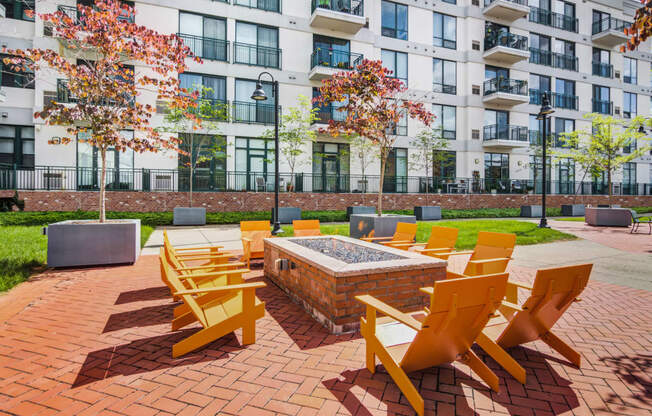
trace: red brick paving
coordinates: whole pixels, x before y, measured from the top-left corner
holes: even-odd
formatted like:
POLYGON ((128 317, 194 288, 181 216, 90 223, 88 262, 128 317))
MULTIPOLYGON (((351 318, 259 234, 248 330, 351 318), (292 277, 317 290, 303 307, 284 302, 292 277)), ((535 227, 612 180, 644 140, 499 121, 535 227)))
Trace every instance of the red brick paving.
POLYGON ((649 229, 647 224, 641 224, 636 233, 630 233, 631 227, 602 227, 590 226, 583 222, 567 221, 558 221, 550 220, 551 227, 557 230, 575 235, 581 238, 589 240, 610 247, 626 251, 637 253, 652 253, 652 235, 648 234, 649 229))
MULTIPOLYGON (((364 341, 356 334, 333 337, 272 284, 257 293, 267 304, 267 315, 257 322, 257 344, 242 348, 238 331, 180 359, 171 359, 171 346, 195 329, 170 333, 169 326, 173 304, 160 280, 156 256, 142 256, 135 266, 48 272, 38 285, 28 282, 5 297, 3 307, 12 308, 8 320, 0 325, 0 414, 29 415, 65 414, 86 415, 209 415, 220 414, 243 415, 365 415, 414 414, 387 373, 381 369, 373 376, 364 367, 364 341)), ((429 415, 504 414, 516 415, 601 414, 651 415, 652 411, 652 293, 592 281, 582 296, 583 302, 574 305, 557 326, 557 332, 584 356, 581 370, 573 367, 539 341, 509 351, 527 369, 528 383, 523 387, 482 353, 484 359, 501 377, 501 393, 493 393, 464 365, 443 366, 410 374, 425 399, 429 415)), ((531 280, 532 271, 518 268, 511 275, 520 280, 531 280)), ((250 274, 251 279, 260 279, 261 271, 250 274)))

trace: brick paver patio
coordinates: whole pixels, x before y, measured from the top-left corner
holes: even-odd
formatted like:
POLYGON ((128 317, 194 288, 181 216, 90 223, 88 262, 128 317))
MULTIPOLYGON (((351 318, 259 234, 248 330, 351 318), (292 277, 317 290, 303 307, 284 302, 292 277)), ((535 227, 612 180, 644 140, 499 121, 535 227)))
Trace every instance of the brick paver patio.
MULTIPOLYGON (((195 329, 171 333, 169 327, 174 303, 160 280, 156 256, 144 256, 133 266, 49 272, 39 278, 39 284, 29 282, 0 300, 6 322, 0 325, 0 413, 21 415, 74 414, 192 415, 197 414, 265 415, 270 414, 307 415, 359 414, 363 415, 414 414, 394 383, 381 368, 373 377, 364 367, 364 341, 356 334, 333 337, 271 283, 258 294, 266 303, 266 317, 257 322, 257 344, 241 348, 239 331, 180 359, 171 359, 171 345, 195 329)), ((509 414, 514 415, 595 414, 651 415, 652 407, 652 293, 593 281, 559 324, 556 332, 583 354, 583 368, 574 368, 540 341, 509 351, 527 369, 528 383, 523 387, 483 354, 483 358, 501 377, 501 394, 492 393, 465 365, 444 366, 410 374, 425 399, 428 414, 509 414)), ((533 271, 521 268, 512 271, 512 278, 531 280, 533 271)), ((251 279, 262 279, 260 269, 249 274, 251 279)))

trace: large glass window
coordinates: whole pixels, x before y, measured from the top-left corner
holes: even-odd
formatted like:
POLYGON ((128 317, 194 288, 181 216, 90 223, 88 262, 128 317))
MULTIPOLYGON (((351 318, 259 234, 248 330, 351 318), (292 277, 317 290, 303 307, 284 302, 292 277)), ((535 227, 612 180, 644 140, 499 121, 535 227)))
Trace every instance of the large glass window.
POLYGON ((385 174, 383 188, 383 192, 407 192, 407 168, 408 164, 407 157, 407 149, 403 148, 392 148, 388 157, 385 169, 385 174))
POLYGON ((635 93, 623 92, 623 116, 626 118, 631 118, 636 117, 637 113, 637 96, 635 93))
POLYGON ((433 156, 433 177, 441 179, 456 179, 456 151, 451 151, 435 150, 433 156))
POLYGON ((530 74, 529 83, 529 88, 534 91, 530 98, 532 104, 541 104, 541 97, 544 92, 550 94, 551 90, 551 77, 535 74, 530 74))
POLYGON ((277 45, 279 45, 277 28, 242 22, 237 21, 236 24, 236 38, 234 52, 234 63, 241 63, 250 65, 279 68, 281 64, 280 59, 281 55, 277 45))
POLYGON ((456 17, 438 13, 433 13, 433 26, 434 30, 433 35, 433 46, 443 47, 451 49, 456 49, 456 17))
POLYGON ((433 92, 436 92, 456 95, 456 62, 434 58, 433 59, 433 92))
POLYGON ((34 167, 34 127, 26 126, 0 125, 0 165, 17 165, 18 167, 29 168, 34 167))
MULTIPOLYGON (((542 140, 543 134, 543 120, 539 120, 537 114, 529 114, 529 138, 530 144, 537 146, 541 146, 543 142, 542 140)), ((551 118, 549 116, 546 120, 547 122, 546 131, 549 136, 552 133, 551 128, 551 118)))
POLYGON ((194 163, 193 184, 193 190, 201 191, 216 190, 226 190, 226 141, 225 137, 205 134, 195 134, 192 136, 186 133, 182 133, 178 135, 182 142, 179 148, 188 154, 180 154, 178 159, 179 177, 179 186, 180 190, 188 190, 190 177, 189 170, 191 163, 194 163))
POLYGON ((34 8, 35 0, 0 0, 0 5, 4 6, 5 10, 5 17, 11 19, 15 19, 29 21, 34 21, 34 8))
POLYGON ((240 190, 270 191, 274 191, 274 141, 255 138, 236 137, 235 144, 235 189, 240 190))
POLYGON ((555 137, 556 135, 555 146, 558 147, 566 147, 566 140, 560 135, 563 133, 572 133, 575 129, 575 121, 576 120, 558 117, 555 120, 555 137))
POLYGON ((180 12, 179 17, 179 35, 186 44, 196 56, 206 59, 219 60, 224 61, 228 60, 228 52, 226 28, 226 20, 221 18, 214 18, 190 13, 180 12))
POLYGON ((235 99, 233 103, 234 112, 233 117, 235 122, 273 124, 275 119, 274 108, 274 102, 273 85, 268 82, 262 82, 262 86, 268 99, 264 101, 256 101, 251 98, 252 93, 256 88, 257 82, 252 80, 235 79, 235 99))
POLYGON ((312 183, 313 191, 320 192, 349 192, 349 146, 345 144, 317 142, 313 144, 313 153, 312 157, 313 169, 313 179, 312 183))
POLYGON ((485 188, 488 192, 494 190, 499 193, 504 192, 509 192, 509 154, 499 153, 485 153, 484 156, 485 182, 485 188))
POLYGON ((408 6, 406 5, 394 3, 389 1, 383 0, 381 4, 382 18, 382 36, 390 37, 408 41, 408 6))
MULTIPOLYGON (((543 171, 543 157, 541 156, 530 155, 529 165, 530 171, 530 178, 534 184, 534 193, 542 193, 543 171)), ((547 156, 546 161, 546 187, 548 192, 550 192, 551 179, 551 158, 547 156)))
POLYGON ((212 99, 226 102, 226 78, 224 77, 184 72, 179 75, 180 82, 180 86, 190 91, 199 90, 203 90, 204 98, 212 99))
MULTIPOLYGON (((107 150, 106 159, 106 188, 117 190, 129 190, 133 189, 134 183, 134 151, 128 148, 124 151, 120 151, 111 147, 107 150)), ((77 134, 77 158, 78 188, 83 189, 98 189, 101 173, 101 159, 97 147, 92 146, 83 140, 90 136, 92 132, 86 132, 77 134)), ((133 139, 135 133, 130 130, 124 130, 119 133, 126 139, 133 139)))
POLYGON ((637 180, 636 169, 636 163, 629 162, 623 164, 623 194, 630 195, 636 194, 636 184, 637 180))
POLYGON ((505 79, 509 78, 509 69, 491 66, 486 64, 485 69, 485 80, 489 80, 499 78, 505 78, 505 79))
POLYGON ((350 54, 350 44, 349 40, 339 39, 321 35, 313 35, 313 66, 317 65, 350 69, 352 64, 350 54))
POLYGON ((529 38, 531 55, 530 62, 538 64, 550 66, 552 65, 551 52, 551 37, 534 33, 530 33, 530 37, 529 38))
POLYGON ((434 104, 432 107, 432 111, 436 118, 434 120, 432 129, 436 131, 436 132, 441 131, 443 138, 452 140, 456 139, 456 107, 444 105, 434 104))
POLYGON ((575 179, 575 164, 573 159, 569 158, 562 158, 557 161, 558 178, 559 193, 564 194, 570 194, 574 193, 575 179))
POLYGON ((491 110, 485 109, 484 114, 484 119, 483 140, 510 140, 511 138, 509 127, 509 114, 507 111, 491 110))
POLYGON ((612 107, 610 99, 610 89, 611 88, 597 85, 593 85, 593 109, 592 107, 593 112, 605 114, 612 114, 612 107))
POLYGON ((381 52, 381 57, 384 67, 388 69, 392 72, 391 76, 396 78, 404 82, 406 87, 408 83, 408 54, 406 53, 382 49, 381 52))
POLYGON ((631 84, 637 84, 637 60, 633 58, 625 57, 623 59, 623 82, 631 84))
POLYGON ((0 54, 0 85, 6 87, 24 88, 29 89, 34 89, 34 73, 26 67, 20 69, 14 68, 13 64, 4 64, 4 58, 11 58, 11 55, 4 54, 0 54))

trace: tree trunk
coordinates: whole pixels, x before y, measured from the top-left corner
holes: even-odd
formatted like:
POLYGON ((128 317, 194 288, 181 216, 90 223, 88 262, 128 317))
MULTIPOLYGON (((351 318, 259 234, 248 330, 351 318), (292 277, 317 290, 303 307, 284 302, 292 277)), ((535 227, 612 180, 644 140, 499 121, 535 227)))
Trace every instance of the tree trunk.
POLYGON ((382 205, 383 189, 386 163, 389 152, 387 151, 381 151, 381 168, 379 186, 377 205, 378 212, 378 216, 382 216, 382 205))
POLYGON ((195 161, 193 160, 194 142, 194 134, 191 135, 190 152, 190 159, 189 182, 190 180, 189 187, 189 207, 192 208, 193 200, 193 193, 194 165, 195 161))
POLYGON ((99 199, 100 197, 99 206, 99 219, 100 223, 104 223, 106 221, 105 206, 105 197, 106 175, 106 149, 102 147, 100 151, 101 161, 101 169, 100 186, 99 199))

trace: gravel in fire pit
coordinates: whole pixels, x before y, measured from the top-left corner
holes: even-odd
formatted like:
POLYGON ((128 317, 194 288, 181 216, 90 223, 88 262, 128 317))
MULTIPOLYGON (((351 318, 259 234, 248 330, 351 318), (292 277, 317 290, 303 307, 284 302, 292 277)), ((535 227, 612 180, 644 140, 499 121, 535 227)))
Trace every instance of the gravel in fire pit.
POLYGON ((303 238, 301 239, 293 239, 292 242, 307 248, 344 262, 348 264, 395 260, 405 259, 406 257, 367 247, 331 238, 303 238))

